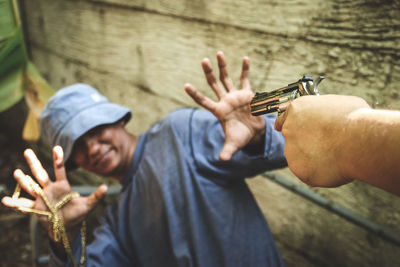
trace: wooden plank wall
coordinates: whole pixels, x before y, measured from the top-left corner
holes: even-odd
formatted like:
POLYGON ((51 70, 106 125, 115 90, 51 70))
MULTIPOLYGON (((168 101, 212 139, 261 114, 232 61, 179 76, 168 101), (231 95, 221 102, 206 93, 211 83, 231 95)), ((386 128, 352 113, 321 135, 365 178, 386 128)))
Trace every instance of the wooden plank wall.
MULTIPOLYGON (((362 96, 376 108, 400 108, 400 2, 377 0, 289 0, 285 1, 263 0, 216 0, 210 1, 168 0, 79 0, 24 0, 23 4, 27 38, 32 60, 53 87, 58 88, 77 82, 84 82, 95 86, 112 100, 128 106, 133 110, 133 119, 127 128, 137 135, 175 108, 195 105, 183 91, 183 84, 190 81, 209 96, 214 97, 203 77, 200 62, 203 57, 210 57, 215 64, 215 53, 220 50, 225 52, 233 78, 239 78, 242 56, 249 56, 251 60, 251 82, 255 91, 269 90, 283 86, 298 79, 304 74, 325 75, 327 79, 320 85, 320 91, 325 94, 336 93, 362 96)), ((271 227, 288 266, 400 266, 400 248, 356 226, 265 179, 257 177, 248 181, 271 227)), ((400 233, 400 199, 380 190, 361 183, 355 183, 334 189, 312 189, 317 192, 365 217, 400 233)), ((289 170, 281 171, 291 177, 289 170)), ((302 184, 291 176, 292 181, 302 184)))

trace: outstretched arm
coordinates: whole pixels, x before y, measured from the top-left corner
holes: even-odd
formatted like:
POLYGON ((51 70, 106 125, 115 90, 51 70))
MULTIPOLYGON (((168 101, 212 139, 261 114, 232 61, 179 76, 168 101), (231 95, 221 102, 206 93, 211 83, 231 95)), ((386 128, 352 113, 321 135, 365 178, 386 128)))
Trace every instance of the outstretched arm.
POLYGON ((309 185, 326 187, 337 186, 355 180, 360 180, 393 193, 400 195, 400 111, 377 110, 371 109, 365 101, 358 97, 335 95, 326 95, 324 96, 312 96, 302 97, 293 101, 286 112, 278 118, 275 124, 275 128, 281 131, 286 140, 285 153, 290 169, 302 180, 309 185))
MULTIPOLYGON (((32 173, 36 179, 39 185, 28 175, 24 174, 20 169, 15 170, 14 176, 20 186, 35 199, 32 200, 26 198, 4 197, 1 202, 6 206, 22 210, 29 210, 33 209, 39 211, 50 212, 49 208, 45 201, 48 201, 53 208, 71 192, 72 193, 70 185, 67 179, 66 173, 63 161, 63 152, 61 147, 57 146, 53 148, 53 158, 56 181, 52 182, 49 178, 49 176, 32 150, 30 149, 25 150, 24 154, 32 173)), ((68 238, 71 244, 79 232, 80 227, 87 214, 95 207, 99 200, 105 196, 107 189, 106 185, 101 185, 94 193, 87 197, 77 197, 73 198, 60 209, 60 218, 67 232, 68 238)), ((49 236, 53 241, 56 239, 53 232, 53 225, 49 222, 48 217, 40 214, 39 219, 48 232, 49 236)), ((61 243, 57 254, 64 258, 65 256, 61 243)))
POLYGON ((217 56, 219 71, 219 78, 221 83, 219 83, 215 76, 210 62, 208 58, 202 59, 202 67, 209 85, 218 98, 218 103, 206 97, 190 84, 185 85, 185 90, 194 100, 197 103, 214 114, 219 120, 222 126, 226 136, 224 145, 220 155, 220 159, 226 161, 230 159, 235 152, 248 144, 256 144, 260 143, 264 140, 265 132, 265 120, 261 117, 255 117, 250 114, 250 109, 249 104, 254 94, 251 89, 250 83, 248 78, 249 72, 249 60, 246 56, 243 60, 241 78, 240 77, 242 89, 237 90, 228 74, 226 61, 223 53, 218 51, 217 56))

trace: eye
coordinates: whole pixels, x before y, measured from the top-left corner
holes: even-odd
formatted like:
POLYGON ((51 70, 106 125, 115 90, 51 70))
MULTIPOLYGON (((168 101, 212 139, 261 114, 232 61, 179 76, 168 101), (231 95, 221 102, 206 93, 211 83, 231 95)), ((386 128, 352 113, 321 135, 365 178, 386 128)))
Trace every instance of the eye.
POLYGON ((80 154, 81 150, 82 151, 84 144, 84 143, 80 137, 74 144, 72 149, 71 156, 72 159, 76 157, 76 155, 80 154))
POLYGON ((90 130, 83 135, 86 137, 91 137, 95 136, 98 132, 102 132, 101 131, 102 126, 98 126, 90 130))

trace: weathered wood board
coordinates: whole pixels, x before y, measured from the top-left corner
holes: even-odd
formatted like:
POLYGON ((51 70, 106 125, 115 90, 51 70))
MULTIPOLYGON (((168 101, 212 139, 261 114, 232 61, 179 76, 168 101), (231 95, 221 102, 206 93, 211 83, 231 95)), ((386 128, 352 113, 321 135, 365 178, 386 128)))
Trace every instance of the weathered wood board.
MULTIPOLYGON (((204 79, 200 65, 202 57, 209 57, 215 64, 215 53, 220 50, 225 52, 233 78, 238 82, 242 57, 249 56, 251 60, 251 81, 254 91, 271 90, 295 81, 305 74, 327 76, 320 88, 321 93, 336 93, 362 96, 373 106, 380 108, 400 108, 400 1, 301 0, 279 1, 266 0, 234 1, 223 0, 203 1, 180 0, 176 1, 154 0, 145 1, 111 0, 91 0, 72 1, 52 0, 24 0, 23 5, 27 39, 32 60, 54 88, 59 88, 77 82, 86 82, 96 87, 113 101, 126 105, 133 110, 133 118, 127 128, 137 135, 175 108, 195 105, 183 90, 183 85, 189 81, 209 96, 214 97, 204 79)), ((263 178, 257 177, 248 181, 271 227, 288 266, 400 266, 400 248, 385 241, 263 178)), ((313 189, 319 193, 369 219, 386 226, 400 233, 400 199, 380 190, 361 183, 354 183, 335 189, 313 189)), ((284 170, 293 182, 301 183, 284 170)))

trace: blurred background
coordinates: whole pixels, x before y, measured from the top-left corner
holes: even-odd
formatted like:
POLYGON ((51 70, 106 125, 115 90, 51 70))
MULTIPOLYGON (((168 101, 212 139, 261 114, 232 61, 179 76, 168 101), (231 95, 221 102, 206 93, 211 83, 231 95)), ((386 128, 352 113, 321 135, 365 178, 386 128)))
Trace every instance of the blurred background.
MULTIPOLYGON (((187 81, 193 84, 209 97, 214 97, 203 76, 200 61, 208 56, 215 65, 215 53, 224 50, 231 75, 238 87, 242 56, 249 56, 251 63, 251 84, 254 91, 267 91, 279 88, 296 81, 306 74, 316 77, 323 74, 326 78, 319 87, 321 94, 340 94, 361 96, 374 108, 400 109, 400 1, 396 0, 236 0, 174 0, 0 0, 0 172, 1 196, 13 194, 14 187, 12 173, 15 168, 27 169, 21 153, 27 147, 33 147, 51 173, 50 148, 40 139, 36 119, 49 96, 62 87, 79 82, 87 83, 95 87, 112 101, 128 106, 133 110, 133 118, 127 127, 133 134, 139 134, 177 107, 196 106, 183 90, 183 86, 187 81)), ((310 188, 293 177, 287 168, 247 180, 273 232, 287 266, 400 266, 400 198, 381 190, 359 182, 332 189, 310 188), (285 186, 269 178, 284 178, 285 186), (292 192, 294 187, 303 194, 292 192)), ((0 266, 32 266, 31 251, 36 249, 30 241, 29 216, 17 213, 0 205, 0 266)), ((74 184, 97 184, 105 181, 81 171, 69 174, 74 184)))

